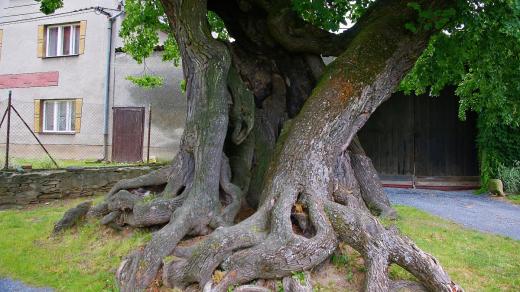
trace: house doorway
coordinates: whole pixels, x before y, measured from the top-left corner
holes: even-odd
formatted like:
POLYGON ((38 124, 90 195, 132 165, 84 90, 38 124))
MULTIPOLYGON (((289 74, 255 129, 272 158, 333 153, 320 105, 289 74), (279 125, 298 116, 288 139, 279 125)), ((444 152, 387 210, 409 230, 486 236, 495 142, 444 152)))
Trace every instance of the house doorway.
POLYGON ((113 124, 112 147, 112 160, 118 162, 139 162, 143 160, 144 123, 145 121, 145 107, 113 107, 113 124))

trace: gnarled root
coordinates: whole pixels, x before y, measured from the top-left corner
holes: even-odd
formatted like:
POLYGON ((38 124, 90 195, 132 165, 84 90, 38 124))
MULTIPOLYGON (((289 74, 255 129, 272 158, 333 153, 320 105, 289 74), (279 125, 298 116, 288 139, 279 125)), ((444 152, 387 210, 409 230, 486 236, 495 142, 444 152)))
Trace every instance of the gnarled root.
POLYGON ((453 283, 434 257, 422 251, 409 239, 399 234, 396 229, 386 229, 373 217, 368 214, 327 200, 323 205, 331 223, 341 240, 351 246, 363 255, 367 266, 366 291, 386 291, 390 289, 391 285, 388 275, 388 267, 392 262, 407 270, 424 284, 431 291, 463 291, 462 288, 453 283))
POLYGON ((294 189, 291 196, 279 197, 277 203, 273 200, 265 204, 252 216, 237 225, 218 229, 205 240, 198 245, 187 259, 183 259, 167 264, 164 269, 164 281, 167 286, 183 288, 192 283, 197 282, 208 291, 226 291, 228 287, 247 283, 255 279, 270 279, 290 276, 292 271, 301 271, 308 270, 321 263, 329 257, 337 247, 337 238, 322 208, 315 204, 308 204, 304 201, 298 201, 298 192, 294 189), (297 226, 298 234, 293 227, 291 220, 291 209, 296 212, 308 211, 308 218, 307 227, 314 231, 306 235, 301 228, 306 226, 297 226), (207 284, 210 280, 214 270, 219 266, 225 270, 225 276, 219 283, 207 284))
MULTIPOLYGON (((348 207, 314 195, 293 193, 264 204, 254 215, 234 226, 219 228, 206 239, 187 251, 180 248, 179 256, 164 264, 163 277, 165 286, 183 288, 193 283, 197 283, 207 291, 225 291, 230 287, 249 283, 256 279, 267 279, 284 278, 284 285, 300 291, 308 291, 310 285, 300 283, 298 288, 293 288, 297 283, 289 276, 296 271, 307 271, 317 266, 329 257, 337 247, 338 241, 344 241, 363 255, 367 268, 366 291, 390 291, 396 287, 409 286, 409 283, 391 281, 388 276, 389 265, 393 263, 401 266, 416 276, 427 289, 434 291, 464 291, 460 287, 454 284, 435 259, 430 255, 422 251, 409 240, 394 229, 386 229, 368 212, 348 207), (315 231, 307 235, 293 225, 299 225, 300 220, 291 221, 290 217, 294 219, 303 210, 308 213, 306 225, 312 225, 315 231), (212 282, 212 274, 216 269, 225 276, 217 282, 212 282)), ((261 290, 263 287, 253 287, 261 290)))
POLYGON ((53 231, 53 236, 61 232, 74 226, 86 215, 92 204, 91 200, 80 204, 73 208, 68 210, 64 215, 62 219, 55 224, 53 231))
MULTIPOLYGON (((135 253, 124 262, 119 270, 117 277, 123 291, 132 291, 136 289, 145 289, 157 275, 160 268, 164 266, 163 270, 168 271, 173 267, 179 270, 182 266, 182 261, 170 261, 166 258, 173 254, 179 242, 187 235, 199 236, 209 234, 213 228, 231 224, 240 208, 244 192, 237 186, 231 182, 231 174, 230 165, 227 158, 223 153, 221 164, 220 184, 222 192, 230 198, 227 205, 212 200, 204 196, 203 185, 196 185, 173 199, 167 199, 161 198, 144 205, 138 203, 131 206, 132 212, 123 217, 124 223, 136 226, 141 226, 156 223, 169 222, 162 229, 155 233, 152 239, 143 250, 135 253)), ((248 241, 241 232, 242 237, 238 238, 233 235, 232 228, 224 234, 220 235, 219 230, 213 233, 216 237, 220 236, 238 240, 235 244, 225 241, 225 248, 232 246, 248 244, 260 235, 258 231, 252 232, 248 241)), ((204 267, 196 269, 198 277, 210 277, 216 266, 211 265, 208 276, 201 271, 204 267)), ((124 205, 117 205, 118 211, 125 207, 124 205)), ((218 248, 210 242, 210 249, 218 248)), ((189 250, 188 254, 195 254, 196 251, 189 250)), ((188 266, 185 275, 190 274, 188 266)), ((253 230, 257 230, 256 226, 253 230)))
POLYGON ((170 166, 133 179, 123 180, 117 183, 105 197, 105 201, 95 206, 89 211, 88 215, 94 217, 102 217, 102 224, 118 228, 124 225, 129 225, 135 227, 144 227, 164 224, 168 223, 174 210, 181 206, 185 199, 185 194, 191 187, 194 169, 193 158, 185 151, 180 151, 170 166), (146 189, 148 188, 157 188, 161 189, 162 184, 164 186, 162 191, 156 194, 146 189))
POLYGON ((355 175, 355 179, 358 183, 360 187, 361 196, 368 207, 383 218, 393 219, 397 219, 397 212, 392 208, 389 200, 385 193, 376 170, 375 169, 370 158, 366 154, 356 134, 348 148, 352 164, 351 164, 355 175))

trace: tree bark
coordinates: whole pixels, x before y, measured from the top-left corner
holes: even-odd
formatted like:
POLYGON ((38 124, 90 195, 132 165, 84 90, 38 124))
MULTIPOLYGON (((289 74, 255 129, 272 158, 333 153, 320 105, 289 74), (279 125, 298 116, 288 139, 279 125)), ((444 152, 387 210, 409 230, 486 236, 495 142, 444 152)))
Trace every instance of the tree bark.
MULTIPOLYGON (((369 211, 391 218, 396 216, 384 192, 375 170, 356 137, 357 132, 381 103, 389 97, 425 47, 431 32, 410 33, 404 24, 415 19, 415 11, 407 7, 407 0, 379 0, 349 32, 337 37, 310 26, 287 9, 290 1, 253 0, 249 1, 161 0, 181 51, 187 85, 188 115, 180 151, 171 166, 140 178, 119 182, 108 195, 106 201, 91 210, 90 215, 104 216, 102 223, 137 227, 164 225, 146 246, 125 259, 118 270, 117 277, 122 291, 144 290, 157 278, 167 286, 183 288, 196 283, 206 291, 225 291, 232 286, 246 284, 239 289, 254 289, 250 282, 256 279, 286 278, 283 285, 298 290, 310 290, 309 285, 298 285, 287 278, 293 271, 306 271, 327 260, 342 240, 363 254, 367 267, 366 291, 385 291, 395 287, 388 277, 388 265, 395 263, 410 271, 429 289, 437 291, 461 291, 432 256, 426 254, 393 229, 386 230, 369 211), (236 42, 225 44, 212 38, 206 18, 207 7, 220 15, 236 42), (199 243, 188 247, 178 245, 186 235, 205 236, 199 243), (141 187, 162 187, 163 191, 150 200, 141 192, 141 187), (339 54, 339 58, 325 68, 318 53, 339 54), (220 282, 214 284, 211 277, 217 268, 226 274, 220 282), (245 219, 237 213, 247 207, 257 208, 253 214, 245 219), (331 39, 331 44, 320 47, 320 41, 331 39)), ((442 1, 420 1, 424 7, 434 9, 447 5, 442 1)))

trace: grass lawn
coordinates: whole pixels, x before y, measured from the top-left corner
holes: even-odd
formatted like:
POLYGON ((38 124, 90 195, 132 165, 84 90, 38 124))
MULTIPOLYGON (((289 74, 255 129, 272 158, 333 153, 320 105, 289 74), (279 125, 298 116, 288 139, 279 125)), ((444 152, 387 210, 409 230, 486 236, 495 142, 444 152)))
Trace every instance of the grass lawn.
MULTIPOLYGON (((454 281, 462 286, 467 291, 520 291, 520 242, 509 238, 488 234, 466 229, 457 224, 447 221, 410 207, 398 206, 397 210, 401 218, 397 221, 397 225, 402 232, 414 240, 419 247, 435 256, 446 269, 454 281)), ((392 268, 391 275, 403 278, 410 278, 402 269, 392 268)))
POLYGON ((17 279, 32 285, 51 287, 61 291, 116 291, 113 275, 123 257, 136 247, 143 244, 149 239, 150 235, 143 232, 123 235, 104 228, 100 229, 97 222, 88 222, 76 230, 70 230, 63 235, 55 238, 50 237, 55 222, 60 219, 64 212, 69 208, 80 202, 80 200, 64 202, 55 202, 28 210, 16 210, 0 211, 0 276, 17 279))
MULTIPOLYGON (((115 290, 113 275, 121 260, 131 250, 149 240, 150 235, 143 232, 120 234, 98 226, 98 222, 89 222, 77 229, 55 238, 49 237, 54 223, 67 208, 80 202, 79 201, 55 202, 25 210, 16 210, 0 211, 0 277, 10 277, 33 285, 51 287, 61 291, 110 291, 115 290)), ((414 239, 418 246, 435 255, 457 283, 461 284, 467 291, 520 291, 520 242, 508 238, 475 232, 409 207, 397 206, 400 217, 396 224, 404 233, 414 239)), ((410 278, 409 274, 400 269, 392 267, 390 275, 394 278, 410 278)))

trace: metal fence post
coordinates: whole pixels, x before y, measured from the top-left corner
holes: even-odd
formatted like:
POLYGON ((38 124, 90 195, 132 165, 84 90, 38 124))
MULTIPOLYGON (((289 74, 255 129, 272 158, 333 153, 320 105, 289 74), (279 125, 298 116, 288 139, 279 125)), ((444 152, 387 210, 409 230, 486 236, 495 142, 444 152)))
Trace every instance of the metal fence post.
POLYGON ((147 159, 146 163, 149 164, 150 160, 150 150, 151 134, 152 116, 152 107, 150 103, 149 105, 148 128, 147 146, 147 159))
POLYGON ((12 97, 12 91, 9 91, 8 101, 7 114, 7 128, 6 145, 5 162, 4 169, 7 170, 9 166, 9 157, 10 137, 10 127, 11 117, 12 97))

